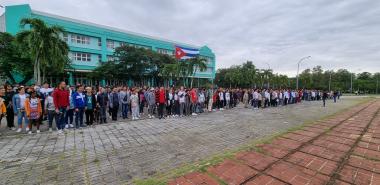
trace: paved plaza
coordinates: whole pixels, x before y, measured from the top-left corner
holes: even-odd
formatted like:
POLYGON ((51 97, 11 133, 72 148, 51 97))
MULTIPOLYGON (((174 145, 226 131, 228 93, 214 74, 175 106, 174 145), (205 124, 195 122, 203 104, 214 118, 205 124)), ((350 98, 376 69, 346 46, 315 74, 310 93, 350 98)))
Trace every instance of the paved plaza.
MULTIPOLYGON (((243 145, 250 141, 277 133, 298 125, 325 117, 352 106, 360 102, 362 98, 344 97, 335 104, 329 101, 326 108, 321 107, 321 102, 304 102, 300 104, 283 107, 260 110, 245 109, 240 106, 234 109, 215 112, 191 117, 160 120, 156 119, 148 119, 136 121, 121 121, 78 130, 69 130, 65 135, 59 135, 55 132, 44 132, 32 135, 18 134, 6 130, 4 119, 2 125, 0 143, 0 184, 131 184, 133 179, 151 177, 158 173, 168 171, 222 152, 229 149, 233 149, 243 145)), ((295 175, 300 171, 306 175, 294 177, 297 182, 311 179, 315 182, 328 181, 327 177, 337 168, 342 175, 350 176, 353 168, 361 167, 360 171, 365 176, 369 170, 378 170, 375 165, 366 167, 367 158, 352 156, 345 156, 348 152, 376 158, 380 155, 370 148, 377 148, 377 140, 374 136, 378 129, 375 122, 380 123, 379 116, 375 117, 380 101, 351 108, 339 115, 295 133, 291 133, 276 140, 273 144, 261 146, 266 155, 260 153, 250 152, 238 155, 236 161, 227 161, 220 165, 210 168, 209 172, 232 184, 238 184, 256 179, 264 181, 269 180, 276 182, 293 182, 286 176, 295 175), (298 164, 297 168, 291 168, 285 174, 281 174, 281 170, 293 165, 298 164), (316 159, 318 163, 310 167, 304 166, 316 159), (332 128, 332 132, 322 135, 326 128, 332 128), (239 173, 239 179, 229 177, 234 173, 239 173), (337 163, 345 157, 344 166, 337 163), (319 171, 317 176, 312 175, 315 170, 319 171), (325 167, 317 166, 326 161, 325 167), (330 149, 335 152, 326 153, 330 149)), ((343 179, 347 183, 357 182, 349 179, 343 179)), ((337 183, 341 181, 334 177, 337 183)))
POLYGON ((380 144, 380 101, 377 100, 357 106, 335 116, 330 118, 305 127, 301 130, 294 131, 277 138, 268 144, 260 144, 257 151, 250 151, 238 153, 233 159, 226 160, 220 164, 208 168, 206 173, 195 172, 187 174, 174 180, 168 184, 172 185, 199 184, 210 185, 222 183, 229 184, 261 185, 266 184, 327 184, 331 185, 336 184, 342 185, 351 184, 373 185, 380 184, 380 152, 379 148, 380 144))

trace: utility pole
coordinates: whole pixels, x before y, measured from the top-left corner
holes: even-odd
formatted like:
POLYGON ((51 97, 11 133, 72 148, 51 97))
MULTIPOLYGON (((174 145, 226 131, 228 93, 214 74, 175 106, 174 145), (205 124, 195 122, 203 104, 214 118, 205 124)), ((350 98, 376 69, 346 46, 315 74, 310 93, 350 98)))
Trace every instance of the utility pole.
POLYGON ((306 59, 311 58, 311 56, 306 56, 308 57, 304 57, 300 59, 297 65, 298 66, 297 69, 296 84, 296 90, 298 90, 299 86, 299 67, 301 62, 306 59))

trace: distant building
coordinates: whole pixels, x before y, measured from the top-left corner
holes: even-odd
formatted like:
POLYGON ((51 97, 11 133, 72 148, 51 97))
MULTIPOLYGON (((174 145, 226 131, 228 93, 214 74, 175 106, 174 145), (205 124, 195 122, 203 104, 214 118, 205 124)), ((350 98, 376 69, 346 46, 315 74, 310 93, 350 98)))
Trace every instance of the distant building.
MULTIPOLYGON (((74 70, 67 70, 67 81, 71 83, 76 83, 95 84, 100 82, 94 82, 86 79, 86 74, 97 67, 103 62, 109 61, 112 57, 115 48, 122 45, 127 45, 149 49, 163 54, 174 55, 175 45, 200 50, 200 56, 207 59, 207 70, 203 72, 197 72, 194 77, 197 78, 204 78, 212 80, 215 76, 215 55, 210 48, 206 46, 200 47, 150 36, 120 29, 65 17, 51 14, 34 10, 27 4, 22 5, 6 6, 4 14, 0 16, 0 31, 9 33, 15 35, 22 29, 19 23, 22 18, 38 18, 44 21, 49 25, 58 25, 63 27, 66 32, 62 37, 68 44, 70 48, 69 56, 72 61, 72 66, 74 70)), ((151 85, 153 79, 147 79, 146 84, 151 85)), ((106 83, 114 83, 110 81, 106 83)))

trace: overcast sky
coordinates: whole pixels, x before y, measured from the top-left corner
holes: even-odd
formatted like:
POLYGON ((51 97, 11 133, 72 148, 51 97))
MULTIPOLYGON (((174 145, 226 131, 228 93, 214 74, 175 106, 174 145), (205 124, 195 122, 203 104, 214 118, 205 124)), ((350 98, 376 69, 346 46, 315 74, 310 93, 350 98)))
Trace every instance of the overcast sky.
MULTIPOLYGON (((324 69, 334 69, 345 68, 355 72, 380 72, 380 0, 248 0, 124 0, 29 0, 0 0, 0 4, 4 6, 15 4, 29 3, 33 9, 68 17, 92 22, 177 41, 201 46, 206 45, 210 47, 216 55, 217 68, 224 68, 251 60, 258 68, 267 68, 269 64, 274 71, 292 76, 296 74, 298 60, 305 56, 312 55, 311 59, 305 61, 301 66, 301 70, 320 64, 324 69)), ((5 9, 0 9, 1 14, 5 9)))

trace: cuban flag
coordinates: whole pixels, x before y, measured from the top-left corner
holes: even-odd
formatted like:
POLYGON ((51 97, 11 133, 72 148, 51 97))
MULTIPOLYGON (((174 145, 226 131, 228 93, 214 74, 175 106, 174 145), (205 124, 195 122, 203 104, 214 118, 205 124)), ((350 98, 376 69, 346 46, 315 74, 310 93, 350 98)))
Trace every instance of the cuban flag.
POLYGON ((178 59, 187 59, 197 57, 199 54, 199 49, 195 49, 187 48, 179 46, 175 46, 175 57, 178 59))

